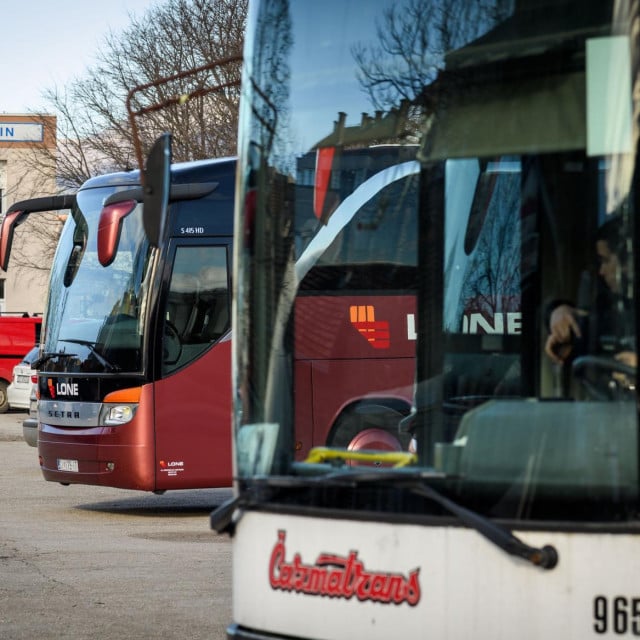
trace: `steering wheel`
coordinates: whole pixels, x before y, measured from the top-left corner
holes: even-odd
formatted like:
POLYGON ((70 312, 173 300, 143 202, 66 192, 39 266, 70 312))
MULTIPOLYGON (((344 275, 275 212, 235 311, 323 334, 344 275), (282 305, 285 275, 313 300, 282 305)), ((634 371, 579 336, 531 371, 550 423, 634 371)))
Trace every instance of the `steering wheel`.
POLYGON ((591 398, 604 401, 618 399, 623 395, 635 390, 636 378, 636 367, 625 364, 613 358, 600 356, 587 355, 576 358, 572 364, 572 375, 583 387, 591 398))

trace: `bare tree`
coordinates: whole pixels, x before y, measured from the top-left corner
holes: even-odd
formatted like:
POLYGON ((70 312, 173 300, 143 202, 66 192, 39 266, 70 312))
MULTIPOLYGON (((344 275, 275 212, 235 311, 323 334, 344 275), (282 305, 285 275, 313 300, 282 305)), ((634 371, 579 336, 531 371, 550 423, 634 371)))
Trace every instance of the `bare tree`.
MULTIPOLYGON (((131 125, 126 108, 127 98, 132 89, 180 74, 190 69, 207 66, 219 59, 240 57, 242 52, 248 0, 168 0, 137 17, 132 17, 129 27, 121 32, 109 32, 86 73, 62 88, 54 87, 45 90, 44 95, 49 111, 57 116, 57 148, 25 152, 23 172, 53 179, 59 192, 73 192, 90 177, 108 172, 137 168, 131 125)), ((136 120, 144 149, 163 131, 172 132, 174 162, 235 154, 236 144, 241 62, 237 59, 230 63, 148 88, 137 93, 130 104, 134 111, 144 110, 153 104, 170 103, 165 109, 147 111, 136 120), (182 96, 195 95, 185 103, 182 96)), ((48 268, 57 242, 59 225, 48 225, 42 217, 41 240, 46 240, 37 264, 20 250, 19 246, 14 247, 15 265, 48 268)))
POLYGON ((358 66, 358 80, 362 88, 368 95, 375 110, 388 110, 399 105, 401 100, 412 102, 421 94, 425 87, 435 80, 439 71, 443 69, 447 52, 470 42, 483 34, 512 11, 513 0, 480 0, 470 3, 464 3, 457 0, 407 0, 402 3, 395 3, 384 11, 381 19, 376 25, 377 43, 360 43, 352 48, 352 54, 358 66))
MULTIPOLYGON (((125 111, 125 101, 131 89, 227 58, 242 55, 247 0, 169 0, 166 4, 153 9, 141 18, 135 19, 123 34, 111 34, 86 79, 75 87, 77 100, 91 116, 89 137, 99 155, 112 159, 118 168, 128 168, 134 164, 131 142, 131 131, 125 111)), ((150 112, 142 118, 143 143, 148 144, 163 130, 171 131, 174 138, 174 160, 180 161, 234 154, 236 150, 237 120, 239 98, 240 62, 235 62, 149 88, 136 94, 133 106, 136 110, 152 104, 171 102, 174 98, 191 94, 203 94, 183 104, 172 104, 163 110, 150 112), (221 90, 206 93, 206 88, 222 86, 221 90)))
MULTIPOLYGON (((248 0, 169 0, 164 4, 155 6, 139 17, 133 17, 130 26, 120 33, 110 32, 84 75, 63 88, 55 87, 45 90, 44 96, 51 112, 57 116, 58 149, 44 162, 41 154, 29 161, 29 170, 56 172, 56 180, 60 190, 71 190, 78 187, 89 177, 109 171, 135 168, 131 127, 126 108, 127 95, 133 89, 221 59, 241 55, 248 0)), ((237 118, 239 98, 240 62, 236 62, 150 88, 136 95, 135 104, 136 109, 221 85, 225 88, 143 116, 140 131, 151 138, 165 130, 171 131, 175 140, 174 160, 179 161, 233 154, 236 150, 237 118)))
POLYGON ((507 172, 500 174, 481 174, 470 214, 465 245, 472 254, 460 295, 460 314, 470 311, 479 312, 491 321, 500 313, 519 309, 521 280, 519 235, 517 231, 520 224, 520 173, 507 172))

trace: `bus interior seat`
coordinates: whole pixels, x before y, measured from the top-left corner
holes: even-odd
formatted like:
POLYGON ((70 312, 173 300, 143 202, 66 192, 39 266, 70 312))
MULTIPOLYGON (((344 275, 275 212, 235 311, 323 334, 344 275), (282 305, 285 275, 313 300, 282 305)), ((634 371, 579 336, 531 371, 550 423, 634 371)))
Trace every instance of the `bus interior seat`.
POLYGON ((181 337, 187 337, 191 332, 196 319, 200 284, 198 278, 192 274, 184 273, 175 273, 172 279, 167 306, 168 319, 174 326, 181 337))
POLYGON ((633 501, 638 499, 638 428, 635 402, 583 402, 556 400, 500 400, 489 401, 469 411, 463 416, 454 442, 438 444, 439 453, 436 457, 445 472, 460 476, 462 485, 468 484, 481 491, 483 486, 489 491, 508 490, 520 485, 525 491, 528 483, 535 488, 536 496, 555 495, 560 489, 568 493, 568 498, 613 498, 624 501, 633 501))
POLYGON ((200 332, 203 340, 211 342, 224 335, 229 327, 230 313, 230 304, 226 269, 214 266, 207 266, 200 270, 199 277, 201 285, 201 297, 202 314, 200 332))

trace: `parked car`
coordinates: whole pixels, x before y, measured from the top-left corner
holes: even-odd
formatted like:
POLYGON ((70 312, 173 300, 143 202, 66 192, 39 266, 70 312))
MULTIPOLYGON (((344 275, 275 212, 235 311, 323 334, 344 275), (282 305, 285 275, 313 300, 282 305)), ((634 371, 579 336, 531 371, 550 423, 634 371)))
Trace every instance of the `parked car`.
POLYGON ((23 437, 27 444, 33 447, 37 447, 38 433, 38 411, 37 388, 37 384, 35 381, 32 385, 30 396, 29 415, 23 422, 23 437))
POLYGON ((36 373, 31 367, 32 362, 38 357, 39 347, 33 347, 13 369, 12 381, 7 390, 8 403, 10 409, 15 409, 29 411, 30 405, 30 396, 33 384, 37 381, 36 373))

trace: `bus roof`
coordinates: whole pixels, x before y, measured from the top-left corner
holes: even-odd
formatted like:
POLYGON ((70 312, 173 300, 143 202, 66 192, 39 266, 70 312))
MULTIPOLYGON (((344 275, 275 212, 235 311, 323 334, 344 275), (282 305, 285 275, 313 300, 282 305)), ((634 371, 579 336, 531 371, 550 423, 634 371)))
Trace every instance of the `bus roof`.
MULTIPOLYGON (((235 169, 236 157, 225 157, 223 158, 209 159, 173 164, 171 168, 171 183, 178 184, 188 182, 197 182, 211 180, 212 171, 221 170, 235 169)), ((81 190, 108 186, 134 186, 140 184, 140 170, 133 170, 110 173, 90 178, 82 185, 81 190)))

